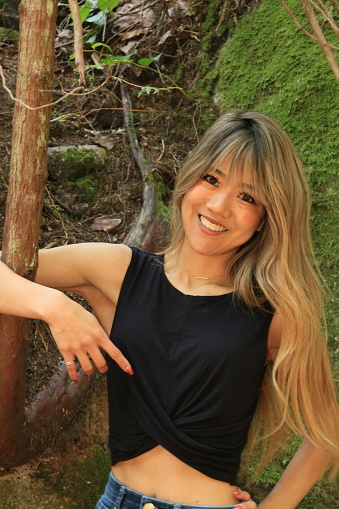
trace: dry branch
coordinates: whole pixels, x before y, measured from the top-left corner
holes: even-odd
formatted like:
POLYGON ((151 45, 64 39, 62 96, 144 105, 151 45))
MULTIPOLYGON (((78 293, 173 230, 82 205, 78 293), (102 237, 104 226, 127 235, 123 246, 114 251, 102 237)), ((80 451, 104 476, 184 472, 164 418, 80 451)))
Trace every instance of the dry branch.
POLYGON ((327 8, 323 3, 322 0, 316 0, 316 2, 312 0, 311 1, 312 5, 318 10, 319 10, 328 23, 335 35, 339 38, 339 29, 334 19, 330 14, 327 8))
POLYGON ((337 1, 338 0, 330 0, 330 2, 333 7, 337 12, 339 15, 339 5, 337 1))
POLYGON ((68 0, 71 12, 74 25, 74 40, 75 62, 76 66, 80 75, 79 84, 86 84, 85 73, 85 66, 83 50, 83 29, 82 24, 79 7, 77 0, 68 0))
POLYGON ((141 210, 132 230, 129 233, 124 241, 128 245, 138 245, 145 250, 149 250, 157 227, 156 210, 156 194, 154 184, 145 180, 149 170, 149 166, 139 145, 133 121, 132 110, 130 99, 121 82, 121 93, 124 110, 124 120, 126 131, 128 135, 132 153, 134 159, 144 182, 143 189, 143 204, 141 210))
MULTIPOLYGON (((302 32, 314 42, 320 44, 320 42, 316 36, 315 36, 304 28, 299 22, 297 18, 288 6, 284 0, 280 0, 284 8, 294 22, 298 29, 302 32)), ((337 47, 333 45, 327 43, 329 48, 335 50, 339 51, 339 47, 337 47)))
POLYGON ((304 6, 306 14, 313 29, 319 43, 333 72, 339 84, 339 65, 334 56, 323 32, 309 0, 305 0, 304 6))

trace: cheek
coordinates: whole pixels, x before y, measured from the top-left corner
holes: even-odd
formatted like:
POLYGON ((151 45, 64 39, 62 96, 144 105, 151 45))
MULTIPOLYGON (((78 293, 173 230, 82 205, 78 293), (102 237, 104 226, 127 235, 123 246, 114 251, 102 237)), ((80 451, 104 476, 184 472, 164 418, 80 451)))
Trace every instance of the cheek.
POLYGON ((186 192, 184 199, 186 198, 187 199, 190 201, 194 201, 198 199, 202 196, 204 189, 202 185, 198 182, 186 192))
POLYGON ((262 210, 256 214, 256 216, 254 220, 254 224, 256 231, 260 231, 262 228, 264 223, 265 215, 265 210, 263 207, 262 210))
POLYGON ((256 231, 262 227, 264 216, 264 212, 260 211, 261 212, 258 211, 250 213, 250 212, 243 215, 243 221, 248 225, 249 229, 253 229, 256 231))
POLYGON ((193 206, 197 204, 201 201, 202 197, 201 187, 197 183, 196 185, 189 189, 184 196, 182 204, 182 212, 189 207, 193 206))

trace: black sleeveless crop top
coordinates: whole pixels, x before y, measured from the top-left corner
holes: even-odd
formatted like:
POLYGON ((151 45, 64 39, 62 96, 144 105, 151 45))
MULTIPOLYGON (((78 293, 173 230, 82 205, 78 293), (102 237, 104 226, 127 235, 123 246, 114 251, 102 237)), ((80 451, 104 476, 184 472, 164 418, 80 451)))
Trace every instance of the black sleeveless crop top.
POLYGON ((111 358, 107 358, 109 369, 107 375, 110 423, 109 442, 112 464, 133 458, 152 449, 159 444, 185 463, 210 477, 235 484, 240 462, 240 455, 246 445, 248 430, 255 412, 266 359, 268 331, 272 317, 272 310, 263 311, 236 304, 233 293, 217 296, 195 296, 183 294, 170 283, 163 269, 163 258, 132 248, 132 258, 122 285, 110 338, 132 364, 134 376, 124 373, 111 358))

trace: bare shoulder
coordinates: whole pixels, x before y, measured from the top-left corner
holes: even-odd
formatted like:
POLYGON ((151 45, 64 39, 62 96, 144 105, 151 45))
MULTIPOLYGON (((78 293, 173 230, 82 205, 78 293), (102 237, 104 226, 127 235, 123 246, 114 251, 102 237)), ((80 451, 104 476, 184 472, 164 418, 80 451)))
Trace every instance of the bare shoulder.
POLYGON ((280 314, 276 312, 273 317, 271 323, 268 334, 268 345, 267 362, 274 361, 278 353, 280 345, 283 327, 283 323, 282 318, 280 314))
POLYGON ((89 287, 95 288, 114 301, 114 296, 119 294, 120 288, 131 259, 132 253, 131 249, 125 245, 116 245, 105 243, 84 243, 64 246, 46 250, 39 251, 39 261, 36 282, 48 286, 56 288, 61 290, 72 291, 76 293, 83 293, 82 289, 89 287))

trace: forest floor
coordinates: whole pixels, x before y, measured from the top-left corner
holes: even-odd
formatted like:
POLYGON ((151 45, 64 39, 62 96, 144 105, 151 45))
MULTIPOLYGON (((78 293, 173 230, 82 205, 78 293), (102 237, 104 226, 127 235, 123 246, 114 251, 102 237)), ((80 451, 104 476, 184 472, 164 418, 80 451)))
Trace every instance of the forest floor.
MULTIPOLYGON (((79 242, 122 242, 136 218, 142 202, 142 182, 132 156, 124 125, 117 79, 112 79, 91 95, 70 97, 53 107, 49 146, 95 144, 107 149, 107 164, 95 176, 97 187, 94 196, 88 197, 88 190, 84 184, 47 180, 42 220, 40 243, 41 248, 79 242), (122 220, 118 229, 112 233, 94 230, 92 226, 95 220, 102 217, 122 220)), ((98 376, 95 393, 87 407, 81 411, 71 427, 65 431, 40 455, 23 466, 10 469, 0 469, 0 509, 33 509, 93 508, 104 487, 109 471, 109 459, 107 447, 107 412, 105 378, 98 376)), ((142 70, 126 65, 118 69, 119 76, 136 85, 129 87, 132 99, 138 140, 147 161, 168 167, 174 175, 180 164, 196 141, 199 128, 201 109, 198 100, 191 100, 179 90, 165 91, 137 96, 141 86, 164 88, 172 84, 158 74, 146 69, 142 70)), ((45 323, 32 321, 27 374, 27 404, 34 400, 36 393, 45 386, 52 374, 59 369, 61 358, 45 323)), ((14 104, 5 90, 0 86, 1 113, 0 121, 0 238, 3 229, 11 150, 11 126, 14 104)), ((14 92, 18 55, 18 44, 4 40, 0 46, 1 62, 8 87, 14 92)), ((72 50, 66 35, 66 46, 59 37, 56 64, 56 83, 74 83, 74 72, 68 60, 72 50)), ((180 63, 176 48, 169 48, 164 66, 166 74, 176 72, 180 63)), ((196 57, 200 50, 199 41, 188 33, 180 40, 186 51, 196 57)), ((94 89, 106 79, 102 70, 92 70, 89 89, 94 89)), ((197 68, 192 58, 192 65, 186 67, 185 86, 189 88, 194 81, 197 68)), ((151 40, 145 36, 144 47, 151 47, 151 40)), ((137 51, 144 53, 142 44, 137 51)), ((211 111, 216 111, 215 106, 211 103, 211 111)))

